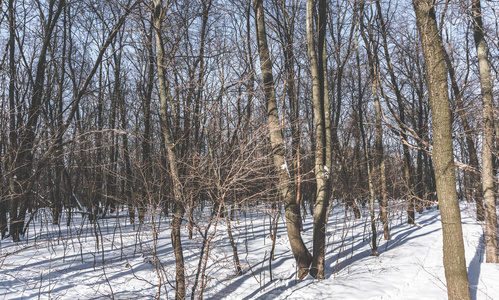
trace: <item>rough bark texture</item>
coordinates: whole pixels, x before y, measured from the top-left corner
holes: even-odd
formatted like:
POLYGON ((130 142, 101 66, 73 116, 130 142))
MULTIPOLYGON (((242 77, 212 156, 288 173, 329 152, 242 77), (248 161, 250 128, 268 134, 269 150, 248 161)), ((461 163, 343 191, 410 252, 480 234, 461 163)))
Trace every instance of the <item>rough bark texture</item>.
POLYGON ((285 204, 285 210, 287 231, 291 246, 292 251, 298 266, 298 276, 301 280, 308 274, 310 265, 312 258, 303 241, 300 232, 300 226, 301 222, 300 215, 300 211, 296 201, 296 192, 287 171, 288 165, 285 159, 285 154, 276 101, 272 71, 272 64, 268 47, 267 40, 263 7, 263 0, 254 0, 254 5, 257 31, 257 35, 261 70, 263 79, 263 85, 266 102, 271 145, 274 164, 279 173, 279 187, 281 196, 285 204))
POLYGON ((472 11, 474 30, 474 37, 478 59, 480 78, 483 106, 483 123, 482 127, 483 133, 482 156, 482 178, 483 194, 485 206, 486 232, 486 262, 493 263, 498 263, 497 248, 498 244, 497 239, 497 229, 498 225, 497 220, 496 205, 494 189, 494 172, 493 159, 494 137, 494 127, 493 94, 492 96, 493 87, 489 62, 488 57, 488 51, 486 42, 483 31, 483 24, 481 14, 481 5, 479 0, 472 0, 472 11))
POLYGON ((417 25, 421 41, 427 74, 427 79, 432 117, 434 143, 433 148, 433 159, 438 198, 440 206, 443 232, 443 257, 448 294, 449 299, 470 299, 469 282, 468 284, 460 211, 456 189, 452 139, 452 129, 447 80, 447 70, 445 64, 443 43, 437 25, 433 0, 413 0, 417 21, 417 25))

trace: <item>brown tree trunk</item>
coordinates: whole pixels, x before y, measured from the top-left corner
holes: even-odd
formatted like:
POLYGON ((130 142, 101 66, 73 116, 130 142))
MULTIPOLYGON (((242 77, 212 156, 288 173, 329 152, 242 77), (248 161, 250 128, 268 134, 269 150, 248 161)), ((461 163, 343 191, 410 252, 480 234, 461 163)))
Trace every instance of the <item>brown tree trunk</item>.
MULTIPOLYGON (((66 1, 60 0, 54 11, 55 1, 50 2, 48 18, 47 18, 45 31, 36 70, 32 96, 29 105, 27 120, 25 126, 26 130, 22 134, 19 139, 20 143, 16 160, 11 163, 17 168, 17 179, 13 179, 11 185, 12 192, 10 212, 10 233, 14 241, 20 241, 20 237, 23 233, 26 212, 29 204, 32 181, 33 169, 34 149, 36 134, 35 132, 42 109, 42 103, 44 88, 47 54, 53 31, 64 6, 66 1)), ((10 16, 12 23, 15 17, 10 16)), ((14 13, 13 7, 9 13, 14 13)), ((13 39, 11 43, 15 43, 13 39)))
POLYGON ((316 7, 313 0, 307 0, 306 13, 307 43, 308 55, 310 60, 312 80, 312 101, 314 113, 315 161, 316 198, 314 212, 313 247, 313 259, 310 274, 314 277, 320 279, 324 279, 326 215, 329 203, 328 188, 329 175, 325 171, 326 156, 325 152, 326 140, 326 135, 324 89, 325 83, 322 56, 324 50, 326 22, 326 0, 320 0, 318 10, 318 44, 315 40, 315 36, 314 15, 316 11, 316 7))
MULTIPOLYGON (((451 81, 451 87, 454 94, 457 111, 461 121, 465 134, 466 145, 469 155, 469 162, 470 166, 478 170, 479 166, 477 151, 471 134, 472 128, 467 118, 463 100, 462 97, 462 92, 457 81, 454 67, 446 50, 444 53, 446 65, 448 70, 451 81)), ((470 177, 472 185, 472 191, 471 195, 476 203, 477 213, 476 217, 478 221, 484 221, 485 217, 483 200, 482 183, 481 185, 480 175, 474 172, 470 172, 470 177)), ((472 200, 468 199, 466 200, 470 201, 472 200)))
POLYGON ((185 273, 183 251, 181 241, 181 225, 185 210, 183 200, 183 187, 180 180, 180 176, 178 168, 178 156, 175 149, 175 145, 168 127, 167 114, 168 103, 173 103, 167 87, 164 70, 165 57, 164 50, 164 45, 161 34, 161 28, 163 17, 169 6, 164 7, 161 0, 157 1, 153 0, 155 34, 156 38, 157 64, 157 68, 159 84, 160 100, 161 131, 166 143, 170 172, 173 183, 172 187, 174 196, 174 210, 172 218, 172 225, 171 236, 174 252, 176 264, 176 289, 175 299, 185 299, 186 293, 185 273))
MULTIPOLYGON (((375 170, 371 170, 369 162, 370 161, 362 118, 362 113, 360 113, 360 125, 363 142, 368 173, 370 196, 370 212, 372 236, 372 243, 373 255, 377 256, 377 232, 375 218, 374 202, 376 197, 376 192, 374 186, 373 173, 378 172, 380 176, 381 186, 380 199, 378 200, 380 208, 380 218, 383 224, 385 240, 389 240, 389 232, 386 208, 386 180, 384 167, 383 146, 382 137, 383 139, 383 132, 381 120, 381 106, 379 101, 378 88, 379 82, 377 74, 378 70, 377 61, 377 44, 370 29, 365 27, 363 14, 361 14, 361 33, 366 47, 368 59, 371 85, 371 90, 373 97, 375 108, 376 126, 376 130, 374 162, 375 170)), ((361 103, 358 107, 362 108, 361 103)), ((362 3, 362 7, 361 12, 364 6, 362 3)))
MULTIPOLYGON (((9 86, 9 149, 10 154, 8 162, 10 166, 8 170, 10 174, 9 179, 10 199, 9 216, 11 220, 17 217, 17 194, 19 193, 15 179, 16 162, 15 155, 18 145, 18 139, 16 125, 16 112, 15 89, 16 74, 15 55, 15 15, 14 0, 9 0, 8 8, 9 18, 9 86)), ((5 228, 2 228, 2 238, 7 228, 7 224, 5 224, 5 228)))
POLYGON ((287 231, 291 246, 292 251, 298 267, 298 276, 301 280, 308 274, 310 265, 312 258, 303 241, 300 232, 300 225, 301 223, 299 207, 296 202, 296 191, 287 172, 288 165, 286 161, 283 140, 280 125, 276 100, 274 86, 274 81, 272 73, 272 63, 267 43, 267 35, 265 27, 265 23, 263 5, 263 0, 253 0, 256 22, 260 64, 263 80, 263 86, 267 107, 267 111, 271 145, 274 165, 279 174, 279 187, 281 196, 284 201, 286 219, 287 231))
POLYGON ((444 48, 436 20, 434 0, 413 0, 416 17, 425 63, 430 102, 432 113, 433 135, 434 139, 433 148, 433 160, 436 183, 441 213, 443 236, 443 259, 449 299, 470 299, 470 293, 468 281, 460 212, 456 189, 452 139, 452 128, 449 96, 448 96, 447 73, 444 58, 444 48))
POLYGON ((472 0, 472 11, 474 30, 474 37, 477 53, 481 87, 483 108, 483 122, 482 129, 483 133, 482 154, 482 182, 485 208, 486 230, 486 262, 495 263, 499 262, 497 249, 498 245, 497 238, 497 231, 498 227, 496 207, 494 183, 493 151, 494 147, 494 116, 493 87, 489 62, 487 44, 484 35, 480 0, 472 0))
MULTIPOLYGON (((56 175, 53 202, 53 224, 58 225, 62 211, 64 199, 64 195, 62 193, 62 187, 64 180, 64 169, 63 140, 61 136, 55 141, 56 147, 54 156, 55 162, 55 177, 56 175)), ((62 53, 63 53, 59 78, 57 100, 57 125, 59 128, 63 126, 63 97, 65 76, 66 58, 67 32, 67 11, 65 8, 63 24, 63 40, 62 53)), ((55 135, 58 132, 54 132, 55 135)))
MULTIPOLYGON (((381 24, 382 42, 391 82, 393 88, 395 93, 399 112, 398 120, 402 129, 405 125, 405 114, 402 95, 398 84, 396 75, 392 64, 388 47, 387 36, 388 35, 385 22, 382 13, 381 5, 379 1, 376 1, 378 19, 381 24)), ((403 142, 404 168, 404 176, 407 186, 406 205, 406 209, 408 217, 408 224, 414 224, 415 220, 414 211, 414 201, 412 172, 413 174, 410 151, 408 146, 403 142)), ((407 141, 407 136, 404 131, 400 134, 402 140, 407 141)))

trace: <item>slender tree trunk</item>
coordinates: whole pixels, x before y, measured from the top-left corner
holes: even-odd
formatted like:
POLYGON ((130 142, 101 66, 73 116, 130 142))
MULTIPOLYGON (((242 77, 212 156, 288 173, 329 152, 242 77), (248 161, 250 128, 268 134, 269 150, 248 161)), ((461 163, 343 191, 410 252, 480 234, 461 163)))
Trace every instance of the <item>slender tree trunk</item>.
POLYGON ((482 128, 483 132, 482 155, 482 180, 485 208, 486 230, 486 262, 495 263, 499 262, 497 249, 498 245, 497 236, 498 225, 496 207, 494 180, 493 152, 494 148, 494 116, 493 87, 489 62, 487 44, 484 35, 480 0, 472 0, 472 11, 474 30, 474 37, 478 59, 483 109, 483 123, 482 128))
MULTIPOLYGON (((231 246, 233 254, 234 261, 236 272, 236 276, 241 276, 243 273, 239 259, 237 246, 235 243, 234 238, 232 233, 231 222, 231 218, 229 218, 229 214, 228 211, 225 215, 226 222, 227 226, 227 232, 231 246)), ((232 218, 232 213, 231 216, 232 218)))
MULTIPOLYGON (((293 163, 293 169, 289 172, 293 175, 296 188, 296 202, 299 207, 301 203, 301 164, 300 141, 301 141, 299 115, 299 106, 295 80, 296 74, 295 70, 294 37, 295 18, 291 17, 283 0, 279 5, 282 12, 282 29, 281 40, 283 50, 285 75, 285 83, 286 93, 288 97, 289 114, 289 118, 292 141, 291 142, 292 157, 293 163)), ((290 13, 293 15, 294 11, 290 13)))
MULTIPOLYGON (((457 111, 460 118, 465 133, 465 137, 467 148, 469 155, 469 165, 477 170, 479 169, 479 164, 477 152, 471 133, 472 129, 467 117, 462 96, 462 92, 457 81, 454 67, 446 50, 444 53, 446 65, 448 70, 451 81, 451 85, 457 107, 457 111)), ((476 203, 477 213, 476 217, 478 221, 484 221, 485 217, 483 199, 482 184, 480 179, 480 175, 474 172, 469 172, 473 190, 471 194, 476 203)), ((472 200, 468 199, 466 200, 470 201, 472 200)))
MULTIPOLYGON (((148 182, 149 177, 152 173, 151 144, 151 99, 154 86, 155 66, 153 47, 154 24, 151 24, 150 32, 146 35, 147 43, 146 47, 148 55, 147 74, 145 85, 143 92, 143 102, 144 134, 142 142, 142 157, 144 181, 142 185, 142 192, 141 199, 135 204, 137 207, 140 223, 144 223, 147 200, 151 191, 151 187, 148 182)), ((135 216, 135 209, 133 205, 129 205, 129 216, 132 223, 134 222, 135 216)))
POLYGON ((312 258, 303 241, 300 232, 300 225, 301 223, 299 207, 296 202, 296 192, 287 171, 288 165, 286 161, 283 140, 280 125, 276 100, 274 86, 274 81, 272 73, 272 63, 267 43, 267 35, 265 27, 265 23, 263 5, 263 0, 253 0, 256 22, 260 64, 263 80, 263 87, 267 106, 270 140, 274 164, 279 173, 279 185, 280 193, 285 204, 285 210, 287 231, 293 254, 298 266, 298 276, 301 280, 308 274, 310 265, 312 258))
MULTIPOLYGON (((10 232, 14 241, 20 241, 20 237, 23 233, 25 217, 30 200, 31 193, 30 192, 32 183, 33 167, 34 151, 36 132, 35 132, 42 109, 42 104, 44 88, 45 76, 47 65, 46 63, 49 46, 55 26, 65 4, 65 0, 60 0, 54 11, 55 1, 50 2, 45 31, 36 70, 32 96, 29 105, 27 120, 25 125, 25 129, 20 138, 19 152, 14 164, 18 169, 16 182, 12 182, 11 188, 14 188, 13 193, 14 197, 10 209, 10 232), (21 191, 17 191, 19 185, 21 186, 21 191)), ((10 18, 12 23, 14 19, 12 15, 10 18)), ((12 7, 11 13, 15 13, 12 7)), ((11 43, 15 43, 13 39, 11 43)))
POLYGON ((325 247, 326 213, 329 204, 328 187, 328 182, 329 176, 326 172, 325 167, 326 160, 325 147, 326 146, 325 125, 324 87, 325 83, 324 72, 322 63, 325 39, 326 15, 326 0, 320 0, 318 10, 319 15, 318 22, 318 43, 315 42, 314 12, 317 10, 313 0, 307 0, 306 16, 307 42, 308 55, 310 60, 312 79, 312 102, 314 111, 315 153, 315 165, 316 195, 314 214, 313 247, 313 259, 310 274, 314 277, 320 279, 324 279, 325 247))
POLYGON ((447 80, 447 70, 445 66, 443 42, 439 32, 436 20, 434 0, 413 0, 416 17, 425 63, 430 102, 432 113, 433 135, 434 139, 433 148, 433 160, 437 191, 440 206, 443 232, 443 257, 448 295, 449 299, 471 299, 467 274, 460 211, 456 189, 452 139, 452 125, 447 80))
MULTIPOLYGON (((56 145, 55 156, 55 170, 56 180, 54 189, 53 208, 53 224, 59 224, 60 218, 60 214, 62 213, 63 203, 62 186, 64 181, 64 169, 63 140, 61 136, 55 141, 56 145)), ((63 97, 65 76, 67 39, 67 9, 64 10, 63 29, 63 36, 62 57, 59 82, 58 84, 57 105, 57 124, 58 128, 63 127, 63 97)))
MULTIPOLYGON (((383 136, 381 108, 378 91, 379 82, 378 71, 378 56, 377 58, 378 45, 375 40, 371 29, 365 27, 363 13, 361 16, 361 33, 366 46, 368 58, 371 84, 371 90, 373 97, 375 109, 376 125, 376 130, 374 162, 375 170, 371 170, 369 163, 369 158, 365 134, 363 127, 362 114, 360 114, 360 127, 362 131, 365 154, 367 162, 370 196, 370 206, 371 228, 373 235, 372 248, 373 246, 373 255, 377 255, 377 234, 375 220, 374 203, 376 196, 373 180, 373 173, 377 172, 380 176, 381 187, 380 188, 380 195, 381 199, 378 200, 380 208, 380 218, 382 222, 385 240, 389 240, 390 237, 387 214, 386 183, 383 142, 383 136)), ((364 5, 362 4, 362 11, 364 5)))
MULTIPOLYGON (((9 159, 9 174, 10 172, 9 180, 10 196, 9 213, 10 221, 17 218, 18 195, 17 183, 15 182, 16 172, 15 174, 16 166, 16 162, 15 153, 17 152, 18 140, 16 125, 16 112, 15 89, 16 74, 15 55, 15 15, 14 0, 9 0, 9 8, 8 6, 9 19, 9 76, 9 150, 10 154, 9 159)), ((2 233, 2 238, 4 233, 7 229, 5 228, 2 233)), ((12 234, 12 228, 11 230, 11 236, 12 234)))
MULTIPOLYGON (((379 1, 376 1, 378 20, 380 21, 381 27, 382 42, 391 82, 393 88, 395 93, 398 106, 399 114, 398 119, 402 128, 405 126, 405 114, 402 95, 398 84, 396 75, 392 64, 388 47, 387 35, 388 35, 385 22, 382 13, 381 5, 379 1)), ((412 178, 412 160, 409 148, 404 142, 403 144, 404 166, 404 176, 406 183, 408 193, 406 197, 406 209, 408 217, 408 223, 413 225, 415 220, 414 211, 413 181, 412 178)), ((402 140, 407 140, 407 135, 402 131, 401 136, 402 140)))
POLYGON ((167 116, 167 111, 168 103, 174 103, 167 89, 167 84, 165 79, 164 66, 165 61, 164 46, 161 34, 161 29, 163 14, 168 10, 168 4, 164 8, 161 0, 157 1, 153 1, 154 17, 154 23, 156 36, 157 68, 159 83, 161 118, 161 130, 165 140, 168 156, 169 165, 170 169, 170 173, 173 183, 172 187, 174 196, 174 212, 172 218, 172 227, 171 236, 174 252, 176 264, 176 292, 175 299, 185 299, 186 293, 186 289, 184 263, 183 251, 181 241, 181 227, 182 219, 185 213, 184 203, 182 198, 183 192, 183 187, 180 180, 180 176, 178 168, 178 157, 175 149, 175 145, 168 127, 167 116))

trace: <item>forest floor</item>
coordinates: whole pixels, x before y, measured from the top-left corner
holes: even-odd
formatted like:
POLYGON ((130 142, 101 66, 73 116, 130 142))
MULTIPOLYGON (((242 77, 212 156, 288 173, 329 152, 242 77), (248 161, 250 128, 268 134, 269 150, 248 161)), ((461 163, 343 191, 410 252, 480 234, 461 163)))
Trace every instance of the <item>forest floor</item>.
MULTIPOLYGON (((378 232, 379 256, 372 256, 371 235, 367 208, 362 209, 362 218, 356 220, 350 210, 346 213, 339 202, 332 207, 327 230, 326 279, 316 280, 309 276, 303 280, 296 279, 296 268, 287 237, 284 216, 260 206, 238 211, 237 216, 231 223, 234 238, 243 272, 243 276, 236 276, 232 247, 227 236, 226 218, 221 217, 218 222, 210 222, 209 209, 196 211, 193 238, 188 239, 186 222, 182 238, 186 268, 187 296, 198 299, 201 291, 204 299, 447 299, 442 258, 442 234, 439 210, 434 206, 421 215, 416 214, 416 225, 408 226, 403 207, 391 206, 391 239, 384 242, 380 223, 378 232), (272 249, 271 223, 277 219, 277 233, 275 239, 274 261, 269 260, 272 249), (202 247, 204 239, 209 241, 209 247, 202 247)), ((158 214, 149 215, 145 225, 134 227, 121 211, 92 225, 82 214, 75 214, 68 227, 64 218, 60 226, 52 225, 49 211, 41 210, 31 222, 25 239, 17 244, 6 238, 0 242, 0 299, 174 299, 175 262, 170 239, 170 219, 158 214)), ((463 202, 461 208, 469 280, 473 299, 499 299, 499 266, 484 263, 484 224, 475 221, 474 205, 463 202)), ((302 236, 308 247, 312 249, 312 216, 306 215, 302 236)))

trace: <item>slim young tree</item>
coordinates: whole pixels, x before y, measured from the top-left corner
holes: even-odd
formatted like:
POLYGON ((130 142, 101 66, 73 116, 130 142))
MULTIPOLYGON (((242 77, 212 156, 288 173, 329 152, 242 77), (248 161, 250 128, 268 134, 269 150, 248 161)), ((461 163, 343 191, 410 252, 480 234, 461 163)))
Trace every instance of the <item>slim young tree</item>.
POLYGON ((167 150, 171 178, 173 182, 174 206, 174 212, 172 218, 172 225, 171 238, 175 255, 176 267, 176 289, 175 299, 185 299, 186 289, 183 251, 181 241, 181 225, 182 219, 185 213, 185 209, 182 197, 183 190, 178 165, 178 157, 167 120, 167 113, 168 103, 172 103, 171 95, 168 90, 164 72, 165 60, 165 54, 164 43, 162 37, 162 22, 171 1, 168 1, 164 7, 162 0, 153 0, 153 8, 156 46, 157 58, 156 57, 160 97, 160 115, 161 131, 165 141, 167 150))
MULTIPOLYGON (((479 167, 477 151, 471 134, 472 128, 470 123, 467 118, 462 95, 462 91, 459 87, 456 77, 455 70, 448 53, 444 52, 446 64, 451 82, 451 87, 454 95, 458 113, 460 119, 465 133, 466 144, 469 155, 469 162, 470 166, 478 170, 479 167)), ((480 181, 480 175, 475 172, 470 172, 471 182, 473 186, 471 195, 476 203, 477 211, 477 215, 476 217, 478 221, 485 221, 483 198, 482 185, 480 181)))
MULTIPOLYGON (((404 128, 405 124, 405 110, 403 102, 403 97, 391 59, 390 52, 388 46, 388 34, 385 21, 383 16, 380 2, 376 1, 378 21, 380 22, 383 49, 390 77, 390 81, 395 94, 398 107, 398 117, 397 119, 401 128, 404 128)), ((409 146, 403 142, 404 168, 404 175, 408 192, 406 198, 406 209, 408 217, 408 224, 414 224, 415 220, 414 208, 413 183, 413 172, 412 159, 410 153, 409 146)), ((402 140, 407 141, 407 135, 404 130, 400 134, 402 140)))
MULTIPOLYGON (((383 151, 381 115, 381 108, 379 100, 378 89, 379 82, 378 81, 376 59, 377 43, 374 37, 369 19, 366 27, 364 13, 361 13, 360 20, 361 30, 361 34, 366 47, 368 59, 371 90, 374 102, 376 119, 376 131, 374 169, 373 171, 370 165, 370 156, 368 150, 362 115, 363 114, 359 112, 360 118, 359 124, 361 131, 368 174, 370 197, 370 205, 369 205, 371 221, 372 241, 373 255, 377 256, 377 233, 375 212, 374 205, 376 194, 373 181, 374 172, 380 172, 381 184, 381 199, 378 200, 380 205, 380 215, 384 228, 384 234, 385 240, 389 239, 388 223, 386 213, 386 182, 384 166, 383 151)), ((364 5, 362 4, 361 12, 364 11, 364 5)), ((358 108, 362 108, 361 102, 358 108)))
MULTIPOLYGON (((12 163, 18 170, 13 180, 18 181, 10 186, 15 188, 11 192, 13 195, 10 208, 10 233, 14 241, 20 241, 20 235, 23 235, 25 218, 30 199, 33 172, 32 171, 34 163, 34 150, 36 135, 36 128, 38 124, 38 120, 42 110, 44 86, 47 64, 46 64, 49 47, 52 39, 52 33, 65 5, 65 1, 61 0, 55 6, 55 0, 49 2, 49 12, 45 27, 45 31, 37 65, 36 72, 31 100, 29 104, 27 120, 25 125, 25 129, 19 137, 18 151, 18 155, 12 163), (19 183, 21 190, 17 189, 19 183)), ((9 19, 13 20, 13 16, 9 19)))

